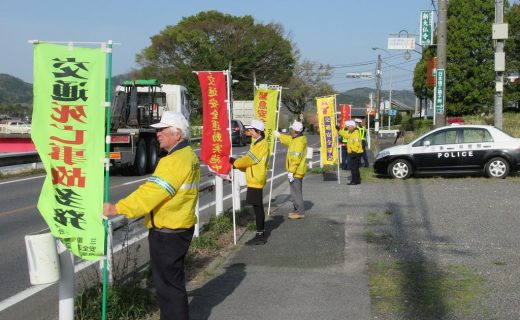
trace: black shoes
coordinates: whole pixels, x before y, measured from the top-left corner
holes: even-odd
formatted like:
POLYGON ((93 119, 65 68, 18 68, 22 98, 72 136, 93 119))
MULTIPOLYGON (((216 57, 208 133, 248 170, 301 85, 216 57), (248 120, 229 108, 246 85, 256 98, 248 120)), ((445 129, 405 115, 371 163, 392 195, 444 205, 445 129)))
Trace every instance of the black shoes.
POLYGON ((248 245, 262 245, 266 243, 266 241, 265 236, 263 232, 257 232, 254 238, 253 238, 246 243, 248 245))
POLYGON ((359 185, 360 183, 349 182, 349 183, 346 184, 348 185, 359 185))

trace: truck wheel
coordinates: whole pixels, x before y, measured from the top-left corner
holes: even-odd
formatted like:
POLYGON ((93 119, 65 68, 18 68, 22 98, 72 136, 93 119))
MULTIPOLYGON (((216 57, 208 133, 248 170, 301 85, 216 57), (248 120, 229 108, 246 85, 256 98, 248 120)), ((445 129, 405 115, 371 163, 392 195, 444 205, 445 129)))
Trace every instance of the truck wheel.
POLYGON ((147 157, 146 172, 148 173, 152 173, 155 169, 157 165, 158 159, 158 155, 159 151, 158 147, 158 143, 156 139, 153 138, 148 140, 147 149, 147 157))
POLYGON ((136 153, 133 166, 132 167, 132 172, 134 175, 141 176, 145 174, 146 173, 147 155, 146 148, 146 144, 144 140, 140 139, 137 146, 136 153))

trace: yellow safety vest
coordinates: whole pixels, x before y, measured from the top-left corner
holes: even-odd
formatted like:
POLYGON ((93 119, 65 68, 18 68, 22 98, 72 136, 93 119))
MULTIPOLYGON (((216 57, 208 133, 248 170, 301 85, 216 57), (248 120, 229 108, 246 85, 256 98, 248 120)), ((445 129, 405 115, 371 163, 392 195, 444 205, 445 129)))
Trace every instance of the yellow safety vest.
POLYGON ((307 165, 305 159, 306 159, 307 147, 307 138, 302 135, 297 136, 293 138, 292 136, 284 134, 280 134, 279 138, 281 143, 288 146, 288 151, 286 159, 286 170, 294 174, 294 177, 298 178, 302 178, 306 175, 307 165))
POLYGON ((267 170, 268 147, 265 138, 262 137, 252 143, 250 149, 246 155, 236 160, 233 165, 238 169, 246 172, 247 187, 258 188, 263 188, 266 182, 267 170))
POLYGON ((125 198, 116 203, 117 211, 129 218, 136 218, 144 215, 146 228, 156 228, 183 229, 191 228, 197 221, 195 210, 199 192, 200 170, 199 159, 187 142, 182 142, 171 153, 160 160, 152 176, 135 191, 125 198))
POLYGON ((349 132, 344 130, 338 131, 338 133, 346 142, 347 149, 347 153, 361 153, 363 152, 361 139, 360 134, 358 129, 354 129, 353 132, 349 132))

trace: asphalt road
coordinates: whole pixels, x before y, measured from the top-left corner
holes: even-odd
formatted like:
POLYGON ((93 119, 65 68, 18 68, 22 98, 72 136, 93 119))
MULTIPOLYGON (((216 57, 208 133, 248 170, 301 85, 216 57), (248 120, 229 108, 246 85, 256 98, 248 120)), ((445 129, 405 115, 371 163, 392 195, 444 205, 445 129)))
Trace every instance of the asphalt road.
MULTIPOLYGON (((2 237, 2 244, 0 248, 0 284, 0 302, 30 287, 29 277, 24 240, 25 235, 37 232, 47 228, 46 224, 37 210, 36 206, 44 177, 43 175, 9 179, 0 181, 0 233, 2 237)), ((142 183, 149 176, 136 177, 120 176, 116 175, 110 177, 110 200, 114 202, 126 196, 142 183)), ((276 164, 274 172, 275 176, 285 171, 285 160, 286 148, 278 143, 276 164)), ((202 207, 216 200, 214 192, 206 192, 201 194, 200 205, 202 207)), ((213 179, 209 173, 208 166, 201 164, 201 183, 213 179)), ((201 212, 201 221, 207 220, 214 211, 214 206, 211 206, 201 212)), ((249 147, 233 147, 233 155, 243 155, 248 151, 249 147)), ((224 198, 231 193, 231 184, 224 181, 224 198)), ((317 136, 309 136, 309 145, 314 144, 318 141, 317 136)), ((278 179, 273 182, 275 186, 286 179, 278 179)))

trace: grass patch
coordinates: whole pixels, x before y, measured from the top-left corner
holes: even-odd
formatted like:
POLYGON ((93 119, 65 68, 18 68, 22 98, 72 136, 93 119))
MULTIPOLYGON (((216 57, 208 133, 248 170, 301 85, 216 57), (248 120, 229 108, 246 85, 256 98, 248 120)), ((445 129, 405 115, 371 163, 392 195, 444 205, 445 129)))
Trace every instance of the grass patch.
MULTIPOLYGON (((134 285, 111 287, 107 291, 107 320, 122 320, 141 319, 145 317, 149 317, 156 309, 154 299, 150 291, 146 288, 134 285)), ((82 292, 75 300, 75 319, 82 320, 99 319, 101 314, 102 304, 102 286, 98 285, 82 292)))
POLYGON ((389 261, 379 261, 369 264, 369 283, 372 305, 378 315, 392 315, 401 318, 426 319, 437 319, 467 317, 472 315, 476 312, 482 313, 482 299, 485 293, 484 285, 485 280, 467 267, 463 266, 450 265, 446 267, 439 267, 423 262, 408 262, 393 260, 389 261))
POLYGON ((335 165, 325 165, 322 167, 314 167, 308 170, 307 173, 311 174, 315 174, 330 173, 337 172, 337 166, 335 165))
POLYGON ((493 264, 499 266, 505 266, 506 264, 506 262, 504 261, 494 261, 493 264))
POLYGON ((201 235, 198 237, 194 237, 191 244, 190 249, 193 248, 192 250, 195 251, 204 249, 212 251, 214 250, 218 250, 220 247, 216 241, 216 240, 211 237, 208 235, 201 235))

